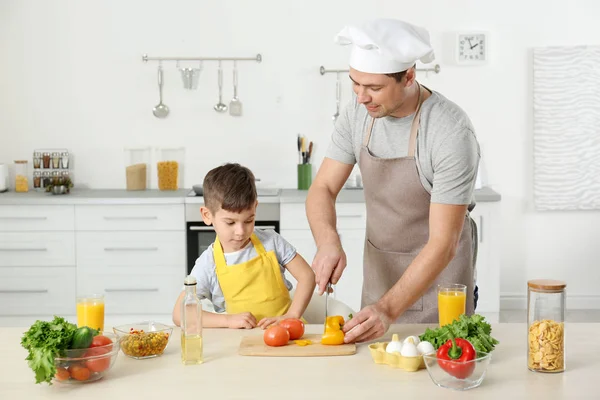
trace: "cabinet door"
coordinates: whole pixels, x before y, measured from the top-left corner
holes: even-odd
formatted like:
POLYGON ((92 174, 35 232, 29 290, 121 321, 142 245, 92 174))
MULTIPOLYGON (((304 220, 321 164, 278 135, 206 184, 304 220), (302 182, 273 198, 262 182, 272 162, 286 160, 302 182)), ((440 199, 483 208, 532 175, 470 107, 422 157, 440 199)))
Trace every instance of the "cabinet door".
MULTIPOLYGON (((281 230, 281 236, 293 246, 296 248, 298 254, 302 256, 310 266, 312 263, 316 253, 316 246, 311 231, 303 229, 287 229, 285 230, 281 230)), ((297 282, 291 274, 286 270, 286 277, 293 285, 295 289, 297 282)))
POLYGON ((478 240, 478 250, 476 266, 476 283, 478 287, 479 298, 476 313, 499 313, 500 296, 499 266, 495 260, 499 257, 493 255, 492 251, 496 237, 494 226, 494 215, 495 203, 478 203, 471 215, 477 226, 478 240))
POLYGON ((361 298, 363 278, 363 255, 365 232, 364 230, 347 229, 338 231, 343 248, 346 254, 347 264, 340 280, 334 287, 334 297, 347 305, 355 311, 359 311, 361 307, 361 298))

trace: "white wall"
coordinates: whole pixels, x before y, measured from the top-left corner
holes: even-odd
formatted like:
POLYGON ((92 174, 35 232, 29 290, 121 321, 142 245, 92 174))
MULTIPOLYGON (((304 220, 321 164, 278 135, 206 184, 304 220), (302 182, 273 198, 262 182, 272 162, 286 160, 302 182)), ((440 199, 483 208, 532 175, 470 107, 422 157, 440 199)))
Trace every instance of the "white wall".
MULTIPOLYGON (((187 150, 185 186, 198 182, 210 168, 226 161, 238 161, 251 167, 262 180, 283 187, 295 187, 296 133, 302 133, 315 142, 315 169, 320 164, 332 128, 331 115, 334 111, 335 75, 320 76, 317 67, 346 68, 348 50, 334 46, 331 39, 345 23, 367 17, 386 16, 403 18, 429 28, 443 72, 419 79, 461 105, 472 118, 483 149, 488 181, 502 195, 501 286, 507 305, 522 305, 527 279, 537 277, 567 279, 571 307, 600 306, 597 288, 600 278, 598 237, 600 212, 535 212, 532 200, 532 89, 531 50, 534 46, 600 44, 598 1, 516 1, 436 0, 410 1, 224 1, 34 1, 4 0, 0 2, 0 163, 30 157, 34 148, 65 146, 75 155, 75 182, 97 188, 124 188, 123 146, 185 146, 187 150), (251 56, 259 52, 265 57, 263 63, 240 63, 240 94, 245 114, 241 119, 217 114, 212 108, 217 99, 216 63, 205 64, 198 91, 184 91, 174 63, 165 64, 165 102, 172 110, 167 120, 157 120, 150 111, 157 102, 156 63, 142 63, 143 52, 155 56, 251 56), (482 67, 453 67, 450 44, 453 31, 468 29, 488 30, 491 34, 491 63, 482 67)), ((231 64, 225 64, 225 100, 231 100, 231 64)), ((346 82, 344 97, 348 99, 349 87, 346 82)))

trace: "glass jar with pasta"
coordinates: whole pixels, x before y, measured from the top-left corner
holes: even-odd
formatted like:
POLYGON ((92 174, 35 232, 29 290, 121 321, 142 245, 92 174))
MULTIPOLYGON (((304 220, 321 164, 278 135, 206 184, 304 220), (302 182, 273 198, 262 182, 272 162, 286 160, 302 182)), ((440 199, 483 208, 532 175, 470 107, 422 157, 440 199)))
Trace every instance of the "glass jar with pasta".
POLYGON ((178 183, 179 163, 176 161, 160 161, 157 163, 158 179, 158 186, 160 190, 178 190, 178 183))
POLYGON ((537 372, 555 373, 564 371, 566 367, 565 354, 565 322, 566 282, 544 279, 528 281, 528 352, 527 357, 529 370, 537 372))
POLYGON ((28 192, 29 188, 28 173, 28 160, 15 160, 15 192, 28 192))

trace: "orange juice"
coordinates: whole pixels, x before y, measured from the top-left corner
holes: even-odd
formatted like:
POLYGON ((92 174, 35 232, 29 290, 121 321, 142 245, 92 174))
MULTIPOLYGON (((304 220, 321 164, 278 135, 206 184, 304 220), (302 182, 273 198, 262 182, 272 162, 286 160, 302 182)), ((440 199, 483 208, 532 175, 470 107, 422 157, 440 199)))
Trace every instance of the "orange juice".
POLYGON ((93 329, 97 329, 103 332, 104 326, 104 302, 103 298, 95 298, 90 297, 78 299, 76 307, 77 309, 77 321, 78 327, 87 326, 93 329))
POLYGON ((439 290, 438 295, 439 326, 443 326, 452 323, 454 319, 458 319, 460 315, 465 313, 466 309, 466 292, 459 290, 439 290))

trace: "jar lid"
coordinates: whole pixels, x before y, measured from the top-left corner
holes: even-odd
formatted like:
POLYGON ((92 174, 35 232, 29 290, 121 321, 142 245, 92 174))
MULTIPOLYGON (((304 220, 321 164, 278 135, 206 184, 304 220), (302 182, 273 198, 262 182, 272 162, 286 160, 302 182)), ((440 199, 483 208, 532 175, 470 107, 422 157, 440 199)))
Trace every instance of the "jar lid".
POLYGON ((29 162, 26 160, 15 160, 14 163, 17 164, 26 164, 29 162))
POLYGON ((567 284, 563 281, 547 279, 537 279, 528 281, 528 287, 534 289, 546 291, 551 292, 559 292, 563 291, 567 284))

